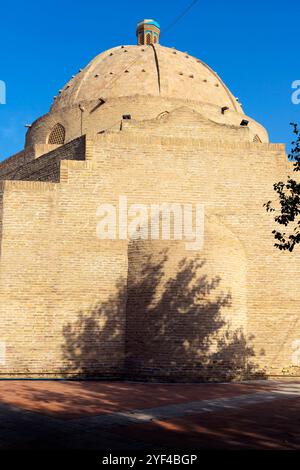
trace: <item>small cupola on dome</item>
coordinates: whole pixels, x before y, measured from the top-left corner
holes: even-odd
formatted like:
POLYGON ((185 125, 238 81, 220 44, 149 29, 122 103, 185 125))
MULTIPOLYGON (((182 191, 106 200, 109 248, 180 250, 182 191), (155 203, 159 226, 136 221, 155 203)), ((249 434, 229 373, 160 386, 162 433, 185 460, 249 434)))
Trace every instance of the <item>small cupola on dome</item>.
POLYGON ((144 19, 144 20, 138 23, 137 26, 136 32, 138 43, 138 45, 148 45, 155 44, 159 43, 160 33, 160 26, 155 20, 151 19, 144 19))

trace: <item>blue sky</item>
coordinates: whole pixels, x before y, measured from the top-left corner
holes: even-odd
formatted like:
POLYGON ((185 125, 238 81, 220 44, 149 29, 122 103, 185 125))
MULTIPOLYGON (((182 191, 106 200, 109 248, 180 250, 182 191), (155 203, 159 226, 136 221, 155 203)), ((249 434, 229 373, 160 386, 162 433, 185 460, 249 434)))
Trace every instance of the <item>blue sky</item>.
MULTIPOLYGON (((7 83, 7 105, 0 105, 0 160, 22 149, 24 144, 25 125, 48 111, 53 97, 79 68, 83 68, 95 55, 111 47, 122 44, 136 44, 135 27, 137 22, 144 18, 154 18, 160 22, 163 31, 188 5, 192 0, 162 1, 115 1, 107 2, 91 0, 80 1, 56 0, 50 2, 13 0, 1 4, 1 23, 0 34, 1 46, 0 79, 7 83)), ((172 28, 161 34, 161 44, 178 48, 202 59, 216 71, 242 103, 246 113, 263 124, 269 130, 271 141, 289 143, 292 137, 289 124, 292 120, 300 123, 300 105, 292 105, 291 98, 293 81, 300 80, 299 35, 300 1, 242 0, 199 0, 192 10, 172 28)))

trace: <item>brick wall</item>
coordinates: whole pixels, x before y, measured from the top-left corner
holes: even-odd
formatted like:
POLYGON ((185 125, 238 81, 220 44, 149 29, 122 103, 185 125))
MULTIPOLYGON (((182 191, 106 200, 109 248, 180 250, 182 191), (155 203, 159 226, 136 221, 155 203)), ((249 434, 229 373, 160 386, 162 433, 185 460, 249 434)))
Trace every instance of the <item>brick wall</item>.
POLYGON ((296 289, 291 289, 291 278, 296 286, 299 279, 299 250, 292 255, 278 252, 273 247, 271 219, 262 206, 273 194, 272 186, 275 181, 285 178, 290 168, 282 145, 218 142, 170 137, 120 134, 100 135, 94 142, 89 136, 82 154, 82 140, 58 149, 32 162, 14 174, 13 179, 51 178, 53 182, 31 181, 6 181, 2 183, 3 205, 2 221, 0 341, 6 341, 7 357, 6 364, 0 366, 1 376, 62 376, 79 374, 106 377, 130 376, 148 378, 198 380, 237 378, 246 364, 250 375, 263 374, 281 375, 288 370, 297 373, 297 368, 291 368, 294 342, 300 338, 298 318, 300 296, 296 289), (181 283, 182 268, 192 260, 184 251, 181 244, 162 244, 170 252, 165 278, 158 279, 156 293, 151 304, 158 268, 146 281, 140 271, 146 259, 150 273, 149 256, 154 256, 154 263, 160 263, 160 245, 134 244, 129 247, 126 241, 99 240, 96 235, 97 209, 100 203, 118 203, 119 195, 127 195, 129 203, 152 203, 171 202, 204 204, 207 224, 204 250, 199 253, 200 261, 207 262, 178 299, 177 288, 184 286, 192 267, 188 269, 181 283), (203 275, 208 282, 220 277, 220 282, 205 295, 193 288, 193 282, 201 282, 203 275), (57 170, 45 169, 49 157, 51 162, 60 160, 60 180, 57 170), (209 344, 209 358, 202 358, 203 344, 209 344), (231 295, 231 303, 222 298, 231 295))
POLYGON ((1 162, 0 163, 0 177, 1 179, 5 179, 12 172, 34 158, 33 148, 32 147, 28 147, 28 148, 20 152, 1 162))
POLYGON ((81 117, 82 123, 83 134, 87 133, 96 134, 104 130, 113 129, 119 130, 123 115, 130 114, 134 120, 139 121, 154 119, 161 113, 166 111, 171 112, 183 107, 187 107, 208 119, 227 126, 240 126, 242 119, 248 119, 251 132, 250 142, 255 134, 259 135, 260 139, 265 143, 269 141, 267 132, 261 125, 245 115, 229 110, 222 114, 220 107, 207 103, 201 103, 191 100, 170 98, 162 96, 124 96, 106 99, 105 104, 100 105, 98 97, 93 100, 82 100, 81 104, 86 110, 82 113, 77 105, 75 105, 57 110, 53 110, 33 123, 26 136, 26 147, 46 143, 50 133, 56 123, 60 123, 65 127, 66 135, 66 143, 74 139, 81 135, 81 117))
POLYGON ((41 151, 40 147, 47 150, 51 147, 55 147, 55 149, 38 157, 35 155, 35 159, 30 158, 26 157, 16 159, 13 164, 6 164, 4 161, 3 175, 0 174, 0 179, 12 180, 35 181, 47 181, 58 182, 60 178, 60 162, 63 160, 84 160, 85 156, 85 136, 76 139, 61 147, 56 146, 40 145, 36 146, 38 151, 41 151))
POLYGON ((187 107, 181 107, 164 115, 163 117, 150 120, 141 121, 131 120, 123 120, 121 127, 124 134, 132 133, 135 135, 146 135, 166 137, 174 137, 175 135, 182 138, 210 139, 233 142, 248 142, 254 139, 248 127, 237 126, 226 124, 222 124, 216 123, 205 118, 197 112, 192 110, 187 107))

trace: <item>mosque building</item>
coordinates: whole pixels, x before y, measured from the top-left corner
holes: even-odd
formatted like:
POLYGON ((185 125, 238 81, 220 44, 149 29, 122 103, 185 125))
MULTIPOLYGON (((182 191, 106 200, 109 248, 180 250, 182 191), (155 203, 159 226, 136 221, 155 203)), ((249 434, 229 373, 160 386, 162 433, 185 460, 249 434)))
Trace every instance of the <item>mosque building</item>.
POLYGON ((58 92, 48 113, 36 120, 27 130, 25 149, 0 163, 0 291, 0 377, 90 377, 144 380, 203 381, 298 375, 300 371, 299 289, 300 271, 299 254, 281 253, 273 247, 273 223, 262 206, 272 196, 274 182, 285 179, 292 168, 282 144, 270 143, 266 128, 244 113, 241 105, 216 72, 199 59, 177 49, 160 45, 160 25, 151 18, 137 24, 137 45, 122 45, 100 53, 58 92), (125 201, 133 214, 138 206, 203 207, 202 230, 203 242, 197 251, 188 249, 185 237, 139 236, 140 226, 132 236, 126 236, 126 216, 120 221, 120 200, 125 201), (99 235, 104 206, 115 207, 118 225, 113 238, 99 235))

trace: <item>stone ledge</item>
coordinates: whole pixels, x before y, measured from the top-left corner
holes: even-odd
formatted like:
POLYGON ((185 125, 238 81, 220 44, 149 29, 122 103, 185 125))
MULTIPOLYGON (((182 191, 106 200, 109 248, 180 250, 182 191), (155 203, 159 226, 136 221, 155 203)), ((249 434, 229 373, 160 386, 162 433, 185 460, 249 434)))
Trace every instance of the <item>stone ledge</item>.
POLYGON ((58 183, 50 182, 33 181, 11 180, 4 180, 0 182, 0 192, 4 192, 8 190, 33 191, 55 191, 57 187, 58 183))
POLYGON ((98 135, 95 140, 104 144, 120 144, 124 146, 124 144, 141 144, 150 145, 173 146, 180 146, 214 150, 259 150, 281 152, 285 152, 286 149, 285 144, 242 142, 231 142, 219 140, 213 141, 191 138, 166 137, 150 136, 142 136, 139 134, 134 134, 133 132, 129 135, 119 133, 109 133, 98 135))

